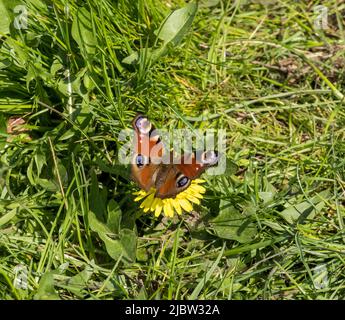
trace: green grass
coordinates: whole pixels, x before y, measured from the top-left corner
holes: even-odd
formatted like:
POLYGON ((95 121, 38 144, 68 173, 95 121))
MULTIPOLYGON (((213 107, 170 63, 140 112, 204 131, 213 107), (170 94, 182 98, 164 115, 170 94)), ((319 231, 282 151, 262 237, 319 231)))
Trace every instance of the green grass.
POLYGON ((170 42, 161 25, 172 11, 186 6, 187 1, 125 0, 71 1, 67 12, 63 0, 53 2, 36 0, 10 1, 0 0, 0 10, 4 17, 0 24, 0 298, 5 299, 136 299, 345 299, 345 235, 344 231, 345 177, 345 115, 344 111, 345 63, 345 3, 341 1, 269 1, 201 1, 192 24, 170 42), (138 189, 130 180, 128 168, 117 163, 117 152, 123 143, 117 140, 119 132, 129 126, 137 112, 145 113, 160 128, 222 128, 227 130, 227 149, 228 169, 223 176, 206 176, 207 194, 193 213, 169 219, 142 213, 132 193, 138 189), (26 4, 28 12, 28 30, 19 30, 13 27, 13 6, 26 4), (13 116, 25 118, 27 131, 9 138, 6 132, 7 120, 13 116), (320 4, 328 7, 328 30, 316 30, 314 6, 320 4), (15 279, 19 268, 26 268, 28 287, 21 289, 15 279))

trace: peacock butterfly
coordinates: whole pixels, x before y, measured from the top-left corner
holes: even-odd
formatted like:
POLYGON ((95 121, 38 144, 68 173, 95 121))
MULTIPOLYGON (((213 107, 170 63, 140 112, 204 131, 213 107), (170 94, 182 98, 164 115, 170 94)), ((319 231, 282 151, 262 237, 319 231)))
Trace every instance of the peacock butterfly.
POLYGON ((213 151, 197 152, 184 155, 175 161, 176 157, 172 151, 168 152, 166 151, 159 135, 152 124, 145 115, 137 115, 134 119, 132 123, 134 130, 134 150, 131 165, 131 172, 132 178, 144 191, 149 191, 152 187, 156 189, 155 197, 162 198, 173 198, 179 193, 188 188, 192 180, 197 178, 208 168, 217 164, 219 159, 217 152, 213 151), (168 153, 168 163, 161 161, 165 153, 168 153))

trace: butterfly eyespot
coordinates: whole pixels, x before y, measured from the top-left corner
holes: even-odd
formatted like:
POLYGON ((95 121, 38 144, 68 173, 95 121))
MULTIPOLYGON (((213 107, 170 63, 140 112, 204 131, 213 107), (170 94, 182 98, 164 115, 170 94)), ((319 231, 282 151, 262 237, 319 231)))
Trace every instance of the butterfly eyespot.
POLYGON ((146 163, 147 165, 147 160, 143 155, 139 154, 136 157, 136 158, 135 162, 138 168, 140 168, 144 166, 146 163))
POLYGON ((143 117, 138 117, 136 121, 135 120, 135 125, 141 133, 145 134, 149 133, 152 127, 151 123, 150 122, 147 118, 143 117))
POLYGON ((176 183, 176 184, 178 188, 181 188, 187 185, 189 181, 189 178, 183 175, 181 175, 178 179, 176 183))
POLYGON ((218 153, 215 151, 211 151, 211 150, 203 153, 201 159, 202 159, 202 163, 209 165, 213 165, 217 163, 218 159, 218 153))

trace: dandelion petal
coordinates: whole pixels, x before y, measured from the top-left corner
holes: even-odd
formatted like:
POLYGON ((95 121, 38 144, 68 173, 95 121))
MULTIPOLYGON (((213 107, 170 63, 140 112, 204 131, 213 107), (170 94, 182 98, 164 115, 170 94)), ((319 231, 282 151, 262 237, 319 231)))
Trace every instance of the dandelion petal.
POLYGON ((164 212, 165 216, 169 217, 173 217, 174 213, 173 208, 171 204, 171 199, 165 199, 164 204, 164 212))
POLYGON ((155 208, 155 214, 154 212, 155 217, 157 217, 161 214, 163 207, 163 203, 162 201, 158 201, 155 208))
POLYGON ((189 201, 190 201, 198 205, 200 204, 200 200, 196 197, 193 195, 188 195, 187 197, 189 201))
POLYGON ((186 199, 179 199, 179 203, 180 205, 184 210, 188 212, 192 211, 193 207, 190 202, 186 199))
POLYGON ((150 208, 152 204, 154 198, 154 194, 152 192, 142 203, 140 206, 140 208, 144 208, 144 212, 147 212, 150 208))
POLYGON ((193 185, 192 186, 191 184, 190 189, 197 193, 205 193, 206 191, 206 189, 202 186, 195 184, 193 185))
POLYGON ((173 199, 172 202, 174 208, 178 215, 181 215, 182 213, 181 204, 180 206, 179 200, 175 199, 173 199))

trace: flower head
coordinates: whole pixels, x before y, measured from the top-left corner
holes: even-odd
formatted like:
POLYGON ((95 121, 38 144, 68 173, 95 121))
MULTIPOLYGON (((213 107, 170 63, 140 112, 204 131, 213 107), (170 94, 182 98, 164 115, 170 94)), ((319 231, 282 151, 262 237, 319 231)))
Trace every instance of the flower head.
POLYGON ((193 207, 192 203, 196 204, 200 204, 200 199, 203 199, 203 194, 207 191, 204 187, 200 185, 206 181, 201 179, 200 179, 192 180, 191 185, 185 190, 181 193, 177 194, 175 198, 168 198, 162 199, 154 196, 156 191, 153 187, 147 192, 143 190, 133 193, 138 196, 133 201, 139 201, 143 200, 140 206, 144 212, 152 211, 157 218, 163 211, 164 215, 168 217, 173 217, 175 212, 179 215, 181 215, 183 210, 187 212, 192 211, 193 207))

